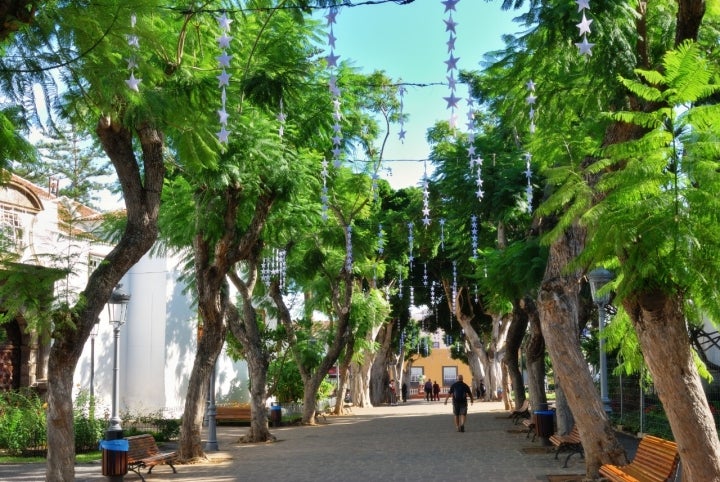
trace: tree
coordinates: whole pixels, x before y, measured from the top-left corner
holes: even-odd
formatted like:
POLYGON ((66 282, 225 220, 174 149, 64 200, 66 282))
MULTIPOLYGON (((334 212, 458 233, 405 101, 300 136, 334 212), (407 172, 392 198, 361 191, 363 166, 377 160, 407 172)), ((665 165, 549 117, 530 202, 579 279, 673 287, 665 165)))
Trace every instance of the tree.
POLYGON ((108 184, 100 179, 112 175, 109 161, 101 158, 102 152, 98 146, 88 145, 91 139, 82 139, 71 127, 67 126, 55 135, 35 146, 41 155, 36 162, 13 162, 13 172, 41 186, 50 183, 54 194, 58 196, 66 196, 75 201, 90 207, 97 208, 97 204, 99 191, 107 188, 108 184))
POLYGON ((638 79, 622 79, 623 85, 649 108, 642 112, 630 111, 614 113, 614 120, 639 126, 647 132, 642 137, 606 147, 607 158, 596 162, 589 168, 591 173, 604 172, 596 185, 603 198, 583 218, 593 236, 587 247, 587 256, 616 263, 617 297, 632 321, 644 357, 680 449, 684 476, 689 480, 717 480, 720 476, 720 448, 713 418, 698 372, 697 360, 689 341, 687 323, 703 323, 697 311, 718 316, 716 283, 706 281, 717 275, 719 266, 715 256, 717 221, 714 214, 716 207, 715 193, 720 179, 713 165, 720 149, 717 126, 720 121, 720 107, 711 98, 719 90, 712 80, 719 73, 708 62, 698 44, 688 41, 665 54, 661 68, 657 71, 637 69, 638 79), (693 406, 692 414, 679 407, 693 406), (702 457, 692 456, 695 451, 703 453, 702 457))

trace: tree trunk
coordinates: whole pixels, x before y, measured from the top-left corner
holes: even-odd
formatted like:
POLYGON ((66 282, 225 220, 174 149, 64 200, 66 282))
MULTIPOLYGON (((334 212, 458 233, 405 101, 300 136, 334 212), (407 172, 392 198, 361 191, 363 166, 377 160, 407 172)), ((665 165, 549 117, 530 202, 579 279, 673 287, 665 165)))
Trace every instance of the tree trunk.
POLYGON ((526 368, 528 376, 528 385, 531 407, 536 408, 541 404, 547 402, 547 397, 545 387, 545 343, 542 335, 539 316, 535 302, 528 297, 521 300, 517 308, 524 312, 527 317, 529 330, 529 335, 524 345, 524 349, 526 361, 526 368))
POLYGON ((720 481, 720 443, 712 414, 696 368, 694 356, 689 341, 681 300, 679 296, 671 296, 659 291, 648 291, 640 293, 634 293, 623 301, 623 306, 631 318, 639 339, 645 360, 653 378, 657 392, 668 418, 680 454, 683 471, 682 481, 693 482, 720 481))
POLYGON ((257 242, 246 258, 247 262, 244 271, 246 275, 246 280, 242 279, 236 270, 231 270, 227 275, 240 294, 242 301, 242 317, 236 306, 230 305, 228 309, 228 326, 234 335, 241 343, 243 356, 247 362, 250 382, 251 419, 250 429, 240 441, 251 443, 264 442, 275 439, 269 431, 267 408, 267 376, 270 360, 270 354, 263 339, 258 323, 257 312, 252 302, 254 287, 257 280, 258 264, 262 246, 257 242))
POLYGON ((205 455, 202 445, 202 423, 207 400, 207 396, 214 365, 221 350, 224 341, 225 333, 224 325, 213 323, 203 323, 202 336, 199 341, 187 389, 179 439, 179 460, 183 462, 191 462, 204 459, 205 455))
POLYGON ((389 323, 384 325, 378 334, 377 342, 381 345, 373 362, 370 374, 370 400, 373 406, 377 406, 383 404, 387 398, 387 389, 389 381, 389 377, 387 371, 387 365, 390 355, 392 337, 393 325, 389 323))
POLYGON ((572 390, 565 384, 564 391, 579 430, 585 453, 586 473, 587 478, 597 478, 600 465, 607 463, 622 465, 627 463, 626 451, 618 442, 591 377, 581 350, 579 340, 578 308, 579 304, 578 296, 581 274, 576 271, 568 273, 567 268, 570 261, 576 258, 585 243, 585 231, 575 226, 566 230, 561 237, 551 245, 544 277, 539 293, 538 308, 543 334, 557 378, 556 382, 561 383, 572 381, 572 390))
POLYGON ((48 395, 47 428, 48 450, 46 465, 46 480, 56 482, 74 480, 74 467, 75 463, 72 388, 73 375, 84 345, 92 329, 112 292, 123 276, 150 249, 157 237, 157 222, 165 170, 163 159, 164 140, 161 133, 149 125, 140 126, 136 131, 143 155, 141 168, 133 150, 133 132, 115 123, 108 117, 102 117, 98 123, 96 131, 106 153, 115 167, 125 199, 127 224, 120 241, 91 274, 85 289, 79 298, 82 304, 75 305, 75 316, 70 320, 57 320, 52 334, 53 340, 48 359, 48 395))
POLYGON ((522 406, 526 399, 523 376, 521 371, 520 362, 520 350, 523 338, 527 330, 528 322, 528 315, 520 306, 520 300, 516 300, 513 304, 513 312, 507 334, 505 363, 511 383, 512 389, 514 393, 514 400, 516 408, 522 406))

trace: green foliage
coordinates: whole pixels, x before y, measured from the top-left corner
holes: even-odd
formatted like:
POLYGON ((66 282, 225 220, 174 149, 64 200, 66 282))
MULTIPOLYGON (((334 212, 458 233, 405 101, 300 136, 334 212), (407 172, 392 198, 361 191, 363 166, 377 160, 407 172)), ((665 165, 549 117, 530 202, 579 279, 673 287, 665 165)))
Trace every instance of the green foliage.
POLYGON ((103 437, 106 426, 105 420, 96 417, 95 408, 96 401, 90 397, 89 391, 85 390, 81 390, 76 396, 74 401, 73 412, 75 439, 75 449, 76 453, 81 453, 96 450, 99 442, 103 437))
POLYGON ((275 397, 282 403, 302 401, 303 393, 303 383, 297 365, 292 357, 286 356, 271 361, 268 370, 268 380, 271 385, 275 386, 275 397))
POLYGON ((0 393, 0 448, 7 450, 9 454, 20 455, 29 453, 38 449, 44 450, 46 443, 46 417, 44 403, 37 394, 29 390, 9 391, 0 393))
POLYGON ((659 289, 669 293, 680 293, 715 319, 720 319, 720 289, 714 281, 720 274, 720 260, 716 255, 720 246, 720 202, 717 196, 720 180, 716 161, 720 153, 720 105, 706 102, 719 88, 712 80, 717 74, 717 67, 706 59, 703 52, 696 44, 687 43, 665 54, 662 73, 637 70, 638 76, 646 81, 623 79, 623 83, 636 95, 655 102, 655 109, 647 112, 619 112, 613 116, 618 120, 640 126, 647 131, 640 139, 610 146, 605 149, 606 158, 590 166, 589 172, 603 174, 597 186, 604 199, 583 215, 583 222, 588 226, 590 237, 584 258, 608 266, 617 264, 615 287, 619 300, 637 290, 659 289))

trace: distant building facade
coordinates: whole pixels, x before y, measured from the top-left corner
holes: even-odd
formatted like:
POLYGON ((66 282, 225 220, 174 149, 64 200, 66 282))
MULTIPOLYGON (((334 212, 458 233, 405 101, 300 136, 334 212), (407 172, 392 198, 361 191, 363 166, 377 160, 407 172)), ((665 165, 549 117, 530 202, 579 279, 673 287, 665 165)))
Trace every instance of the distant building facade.
MULTIPOLYGON (((179 281, 179 260, 176 256, 158 257, 147 254, 122 278, 123 289, 131 295, 126 324, 121 327, 119 342, 119 412, 165 412, 170 416, 179 416, 184 406, 184 399, 197 345, 197 314, 190 295, 179 281)), ((55 296, 67 296, 72 302, 86 284, 89 274, 112 248, 88 236, 101 220, 101 213, 95 211, 13 175, 9 182, 0 187, 0 230, 6 258, 1 269, 27 276, 27 282, 36 287, 50 309, 55 296)), ((0 326, 0 390, 32 387, 43 393, 47 384, 47 363, 50 345, 47 337, 30 328, 25 320, 20 316, 0 326)), ((93 336, 88 339, 74 375, 76 393, 82 390, 95 393, 99 408, 110 406, 112 390, 113 332, 107 313, 102 312, 93 336)), ((232 361, 223 353, 218 361, 216 389, 218 401, 246 401, 248 397, 248 377, 246 363, 232 361)))

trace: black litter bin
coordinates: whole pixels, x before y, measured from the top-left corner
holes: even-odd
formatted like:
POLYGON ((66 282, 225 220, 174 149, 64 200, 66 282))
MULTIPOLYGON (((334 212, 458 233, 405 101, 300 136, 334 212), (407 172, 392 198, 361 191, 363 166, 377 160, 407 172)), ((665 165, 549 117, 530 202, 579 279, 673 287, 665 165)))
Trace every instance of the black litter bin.
POLYGON ((536 424, 535 423, 536 434, 543 445, 549 445, 549 437, 553 435, 554 431, 554 412, 550 410, 544 411, 536 411, 534 412, 536 424))
POLYGON ((107 476, 122 476, 128 473, 128 453, 129 445, 127 440, 123 439, 117 439, 113 440, 101 440, 100 447, 102 451, 102 475, 107 476))
POLYGON ((270 419, 273 426, 277 427, 281 425, 281 420, 282 416, 281 405, 276 402, 272 402, 270 409, 270 419))

